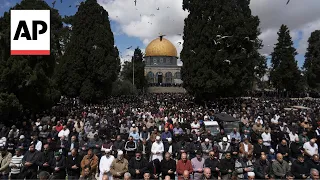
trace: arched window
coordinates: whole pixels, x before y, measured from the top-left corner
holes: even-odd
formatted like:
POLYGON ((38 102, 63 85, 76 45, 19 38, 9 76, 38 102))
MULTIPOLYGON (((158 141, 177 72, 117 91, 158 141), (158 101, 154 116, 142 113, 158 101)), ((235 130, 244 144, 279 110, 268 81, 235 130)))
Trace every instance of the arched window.
POLYGON ((172 77, 172 73, 171 72, 167 72, 165 75, 166 81, 166 83, 172 83, 173 78, 172 77))
POLYGON ((175 79, 181 79, 181 73, 180 72, 176 72, 175 75, 175 79))
POLYGON ((148 82, 150 83, 154 83, 154 73, 150 71, 149 73, 148 71, 147 78, 148 82))

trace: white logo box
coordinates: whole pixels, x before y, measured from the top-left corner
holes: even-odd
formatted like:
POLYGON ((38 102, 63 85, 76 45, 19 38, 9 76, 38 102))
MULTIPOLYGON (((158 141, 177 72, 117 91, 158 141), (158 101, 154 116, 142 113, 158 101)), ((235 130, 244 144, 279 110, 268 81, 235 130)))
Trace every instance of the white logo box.
POLYGON ((50 55, 50 10, 11 10, 10 15, 11 13, 11 21, 10 19, 11 27, 10 37, 11 41, 11 55, 50 55), (38 33, 44 28, 43 25, 46 25, 47 27, 46 31, 42 33, 38 33), (25 26, 18 28, 19 22, 21 27, 21 25, 24 23, 21 21, 25 21, 26 27, 25 26), (29 40, 22 36, 32 37, 29 40), (18 37, 16 41, 15 36, 18 37))

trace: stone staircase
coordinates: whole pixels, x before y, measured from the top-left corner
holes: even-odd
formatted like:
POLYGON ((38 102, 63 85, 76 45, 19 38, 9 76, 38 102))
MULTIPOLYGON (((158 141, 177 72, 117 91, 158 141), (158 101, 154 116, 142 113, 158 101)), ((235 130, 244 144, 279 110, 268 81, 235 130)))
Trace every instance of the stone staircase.
POLYGON ((180 87, 148 87, 148 90, 146 90, 150 93, 186 93, 186 90, 184 88, 180 87))

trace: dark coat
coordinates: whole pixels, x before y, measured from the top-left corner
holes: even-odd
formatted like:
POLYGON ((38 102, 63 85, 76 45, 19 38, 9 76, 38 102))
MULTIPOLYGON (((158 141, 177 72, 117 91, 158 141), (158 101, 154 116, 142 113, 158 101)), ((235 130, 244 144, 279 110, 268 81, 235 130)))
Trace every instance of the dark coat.
POLYGON ((254 164, 254 171, 257 179, 265 179, 265 175, 268 175, 271 169, 270 169, 271 167, 269 166, 271 166, 269 161, 267 159, 265 163, 264 163, 259 160, 257 160, 254 164))
POLYGON ((162 179, 164 179, 166 175, 170 175, 170 179, 174 179, 175 178, 175 174, 173 173, 174 174, 168 174, 168 172, 170 169, 174 172, 176 171, 176 161, 172 159, 171 158, 168 162, 166 159, 163 159, 160 164, 161 165, 162 179))
POLYGON ((230 170, 234 171, 235 169, 235 161, 232 159, 222 159, 219 164, 218 167, 220 169, 221 175, 223 175, 232 174, 227 171, 230 170))
POLYGON ((40 152, 36 150, 33 152, 27 151, 24 156, 22 160, 22 164, 25 164, 27 162, 31 162, 32 164, 32 165, 28 167, 24 166, 22 169, 22 171, 36 171, 37 173, 38 167, 41 163, 40 160, 41 152, 40 152))
POLYGON ((269 152, 268 148, 264 145, 254 144, 254 146, 253 153, 256 159, 259 159, 261 155, 261 152, 265 152, 263 153, 268 154, 269 152))
POLYGON ((308 161, 307 160, 308 168, 309 169, 313 169, 311 168, 316 169, 319 171, 320 171, 320 162, 316 162, 312 160, 308 161))
POLYGON ((154 174, 158 175, 158 178, 160 173, 161 173, 160 161, 157 159, 156 159, 152 161, 147 164, 146 168, 144 168, 143 172, 146 173, 144 172, 149 172, 151 176, 152 179, 156 179, 155 178, 154 174))
POLYGON ((47 171, 48 173, 52 173, 53 171, 53 169, 51 168, 54 164, 53 165, 54 156, 53 151, 48 151, 47 153, 43 152, 41 153, 40 158, 40 162, 41 162, 39 166, 41 172, 42 171, 47 171), (43 166, 44 163, 48 163, 49 166, 43 166))
POLYGON ((66 175, 66 169, 65 171, 66 165, 66 160, 65 156, 61 156, 59 160, 53 159, 53 167, 52 165, 53 172, 53 176, 54 178, 52 179, 65 179, 66 175), (60 169, 56 170, 55 169, 56 167, 60 169))
POLYGON ((205 160, 204 166, 209 168, 211 169, 211 173, 213 177, 218 178, 219 173, 220 172, 216 171, 216 169, 219 165, 219 163, 220 163, 218 159, 215 158, 211 159, 209 158, 205 160))
POLYGON ((309 176, 310 174, 310 169, 309 171, 308 166, 306 162, 304 162, 302 163, 297 160, 293 162, 291 167, 291 171, 293 175, 294 175, 296 179, 302 179, 302 175, 304 174, 305 176, 309 176))
POLYGON ((68 156, 66 163, 66 165, 68 176, 72 176, 79 177, 81 172, 81 163, 82 159, 79 154, 74 157, 70 155, 71 156, 68 156), (72 165, 73 167, 75 165, 79 168, 77 169, 72 169, 72 165))
POLYGON ((128 165, 129 172, 132 176, 133 179, 142 179, 143 177, 143 168, 144 170, 147 166, 148 162, 145 158, 143 158, 139 161, 138 162, 135 158, 131 158, 128 165), (140 173, 138 174, 136 174, 136 169, 140 171, 140 173))
POLYGON ((295 142, 291 142, 290 147, 290 157, 295 158, 295 159, 299 156, 297 155, 301 155, 301 148, 302 148, 300 144, 295 142))

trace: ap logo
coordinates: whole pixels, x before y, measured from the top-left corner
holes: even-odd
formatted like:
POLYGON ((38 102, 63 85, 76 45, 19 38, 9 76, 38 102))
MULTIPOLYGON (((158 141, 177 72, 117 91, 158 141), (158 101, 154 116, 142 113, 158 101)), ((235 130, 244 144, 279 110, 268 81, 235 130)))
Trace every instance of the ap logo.
POLYGON ((50 55, 50 10, 11 10, 11 55, 50 55))

